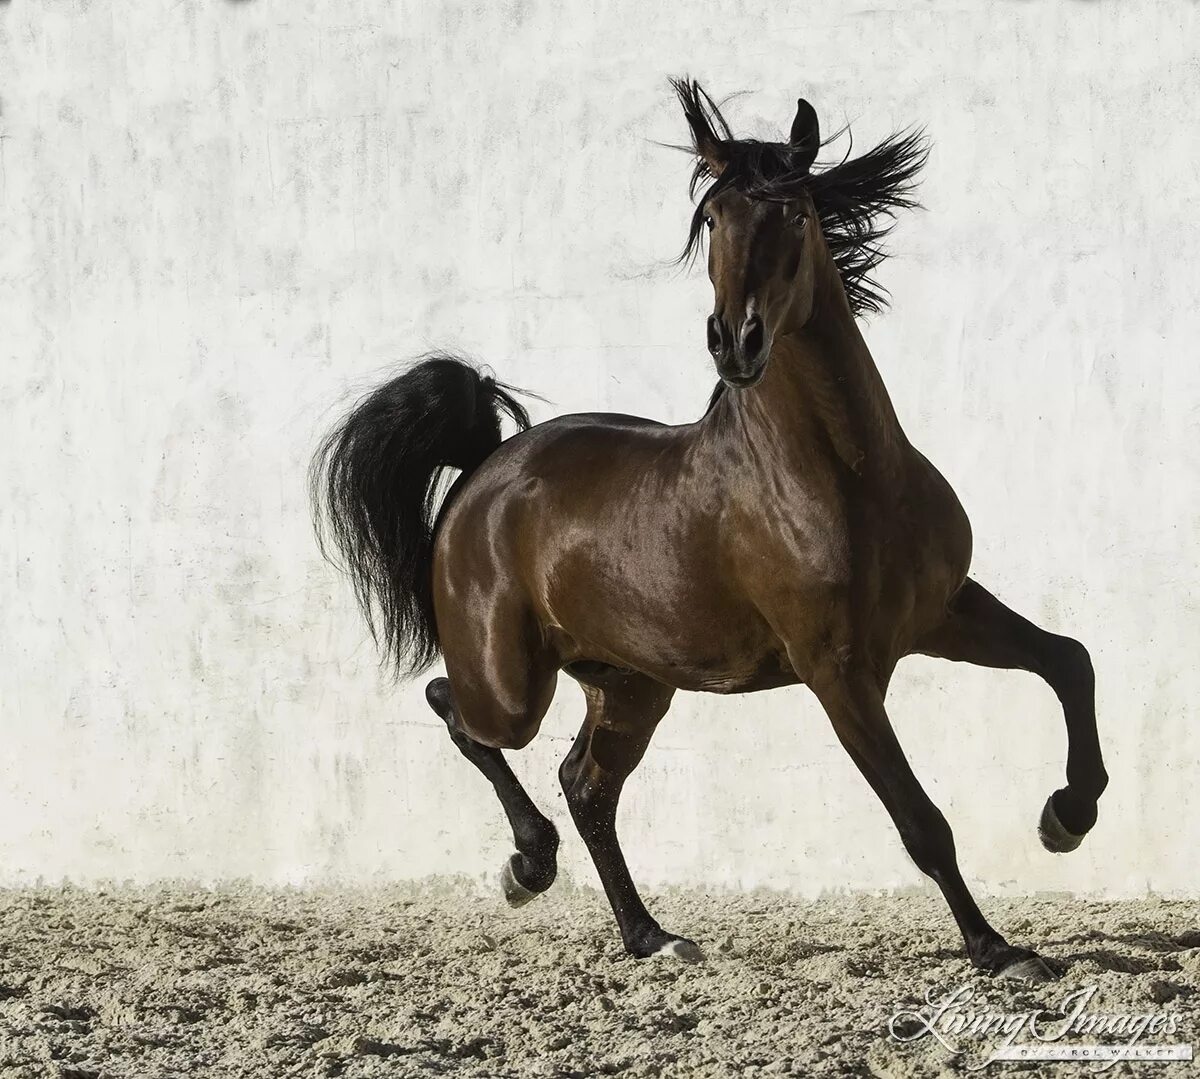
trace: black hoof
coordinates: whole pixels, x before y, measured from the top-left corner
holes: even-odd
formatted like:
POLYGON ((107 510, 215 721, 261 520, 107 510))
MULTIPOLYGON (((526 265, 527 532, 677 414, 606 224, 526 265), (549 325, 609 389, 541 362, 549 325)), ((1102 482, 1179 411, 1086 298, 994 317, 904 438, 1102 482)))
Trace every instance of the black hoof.
POLYGON ((997 978, 1016 981, 1043 982, 1056 979, 1060 974, 1037 953, 1027 948, 1015 947, 1009 944, 999 936, 995 936, 982 945, 978 952, 972 955, 972 962, 979 969, 997 978))
POLYGON ((506 862, 500 874, 501 889, 509 906, 515 908, 525 905, 550 887, 556 875, 556 866, 552 861, 548 867, 539 871, 529 857, 519 852, 514 852, 506 862))
POLYGON ((505 863, 500 876, 500 883, 505 899, 510 907, 517 908, 526 904, 535 898, 540 893, 528 889, 517 880, 513 867, 513 863, 519 856, 515 854, 505 863))
POLYGON ((657 926, 638 935, 636 939, 626 943, 627 951, 637 958, 649 958, 658 956, 675 959, 688 963, 701 963, 706 961, 707 957, 700 947, 693 941, 670 934, 657 926))
POLYGON ((1066 787, 1051 795, 1042 812, 1038 827, 1039 838, 1044 848, 1053 853, 1068 853, 1078 848, 1086 834, 1096 821, 1096 803, 1086 803, 1066 787))
POLYGON ((1037 983, 1052 981, 1058 979, 1058 974, 1039 956, 1033 952, 1024 957, 1015 959, 996 971, 994 976, 1001 979, 1037 983))
POLYGON ((658 950, 655 955, 674 959, 691 964, 703 963, 707 961, 707 956, 699 946, 692 941, 684 938, 675 938, 658 950))
POLYGON ((1056 979, 1061 973, 1031 949, 1011 945, 996 933, 977 942, 971 950, 971 960, 974 966, 986 973, 998 978, 1021 981, 1042 982, 1056 979))

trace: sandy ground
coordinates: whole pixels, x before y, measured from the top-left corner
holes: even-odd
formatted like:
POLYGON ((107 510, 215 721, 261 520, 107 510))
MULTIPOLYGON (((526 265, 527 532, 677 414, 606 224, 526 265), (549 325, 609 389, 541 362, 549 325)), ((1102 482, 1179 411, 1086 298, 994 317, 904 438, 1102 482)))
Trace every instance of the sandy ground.
MULTIPOLYGON (((664 893, 649 904, 664 925, 699 941, 710 955, 705 965, 626 958, 601 894, 562 883, 518 912, 460 885, 317 892, 179 887, 91 892, 53 889, 0 891, 0 1076, 317 1076, 866 1075, 896 1077, 967 1074, 991 1040, 961 1039, 967 1055, 956 1057, 928 1036, 904 1045, 891 1039, 887 1023, 898 1008, 919 1008, 928 990, 974 989, 976 1011, 1045 1009, 1061 1016, 1063 998, 1073 987, 1097 986, 1091 1012, 1174 1013, 1178 1033, 1142 1042, 1200 1042, 1200 903, 1156 900, 1086 903, 1054 896, 986 904, 1009 938, 1037 946, 1066 973, 1049 985, 1017 986, 972 974, 940 899, 930 895, 836 897, 809 903, 774 894, 664 893)), ((1190 1064, 1116 1064, 1104 1074, 1190 1074, 1190 1064)), ((1021 1069, 1065 1075, 1091 1074, 1084 1065, 991 1064, 984 1075, 1021 1069)))

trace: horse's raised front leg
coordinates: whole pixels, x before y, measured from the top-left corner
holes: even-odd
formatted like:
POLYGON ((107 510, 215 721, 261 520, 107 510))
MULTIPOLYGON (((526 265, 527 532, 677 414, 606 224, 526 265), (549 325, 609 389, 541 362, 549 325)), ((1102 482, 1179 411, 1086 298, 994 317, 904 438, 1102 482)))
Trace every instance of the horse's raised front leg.
POLYGON ((994 668, 1023 669, 1039 675, 1052 687, 1062 704, 1068 736, 1067 785, 1049 796, 1038 827, 1041 841, 1048 850, 1058 853, 1074 850, 1097 821, 1097 801, 1108 783, 1096 727, 1093 671, 1088 651, 1078 641, 1044 631, 1001 603, 974 580, 968 579, 952 600, 946 622, 918 642, 915 652, 994 668))
POLYGON ((475 741, 461 730, 451 697, 449 680, 443 677, 432 680, 426 688, 426 697, 431 707, 446 723, 452 740, 461 753, 491 782, 511 825, 516 851, 508 860, 501 873, 501 885, 507 902, 514 907, 523 905, 550 887, 556 876, 556 859, 559 837, 553 823, 540 812, 512 771, 501 750, 475 741))
POLYGON ((592 857, 615 916, 627 951, 637 957, 666 954, 690 961, 703 960, 703 954, 694 943, 664 931, 647 910, 639 896, 620 849, 615 826, 618 802, 624 782, 641 760, 658 723, 668 709, 674 691, 639 674, 617 678, 603 689, 583 685, 588 704, 586 721, 558 772, 573 820, 592 857))
POLYGON ((936 882, 944 895, 962 933, 971 962, 979 968, 1001 976, 1045 981, 1055 975, 1033 951, 1010 945, 986 920, 970 893, 958 870, 953 833, 941 812, 929 798, 912 771, 890 723, 876 678, 865 671, 845 670, 824 679, 815 679, 812 687, 829 716, 837 736, 888 811, 910 856, 919 868, 936 882))

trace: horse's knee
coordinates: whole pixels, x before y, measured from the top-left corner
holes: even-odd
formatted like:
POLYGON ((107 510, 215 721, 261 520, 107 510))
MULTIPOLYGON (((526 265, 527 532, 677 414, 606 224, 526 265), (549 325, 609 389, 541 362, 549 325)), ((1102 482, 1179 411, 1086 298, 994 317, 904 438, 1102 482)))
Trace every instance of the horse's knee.
POLYGON ((1079 640, 1064 636, 1054 636, 1052 647, 1053 664, 1059 679, 1078 685, 1082 684, 1089 685, 1094 683, 1094 671, 1089 651, 1079 640))
POLYGON ((934 806, 930 805, 926 811, 897 821, 897 826, 902 842, 916 866, 925 874, 933 876, 941 869, 954 864, 956 855, 953 833, 943 814, 934 806))

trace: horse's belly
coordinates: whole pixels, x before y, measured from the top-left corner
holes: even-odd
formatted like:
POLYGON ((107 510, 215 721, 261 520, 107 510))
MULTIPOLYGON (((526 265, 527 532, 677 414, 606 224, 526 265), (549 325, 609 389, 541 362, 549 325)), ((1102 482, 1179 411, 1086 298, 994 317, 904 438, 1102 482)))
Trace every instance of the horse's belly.
POLYGON ((550 634, 567 666, 590 661, 640 671, 680 690, 734 693, 792 684, 798 680, 789 663, 785 647, 755 609, 726 595, 715 583, 706 589, 684 588, 664 594, 646 585, 641 590, 632 583, 611 594, 597 588, 581 599, 577 594, 563 597, 553 605, 550 634))

